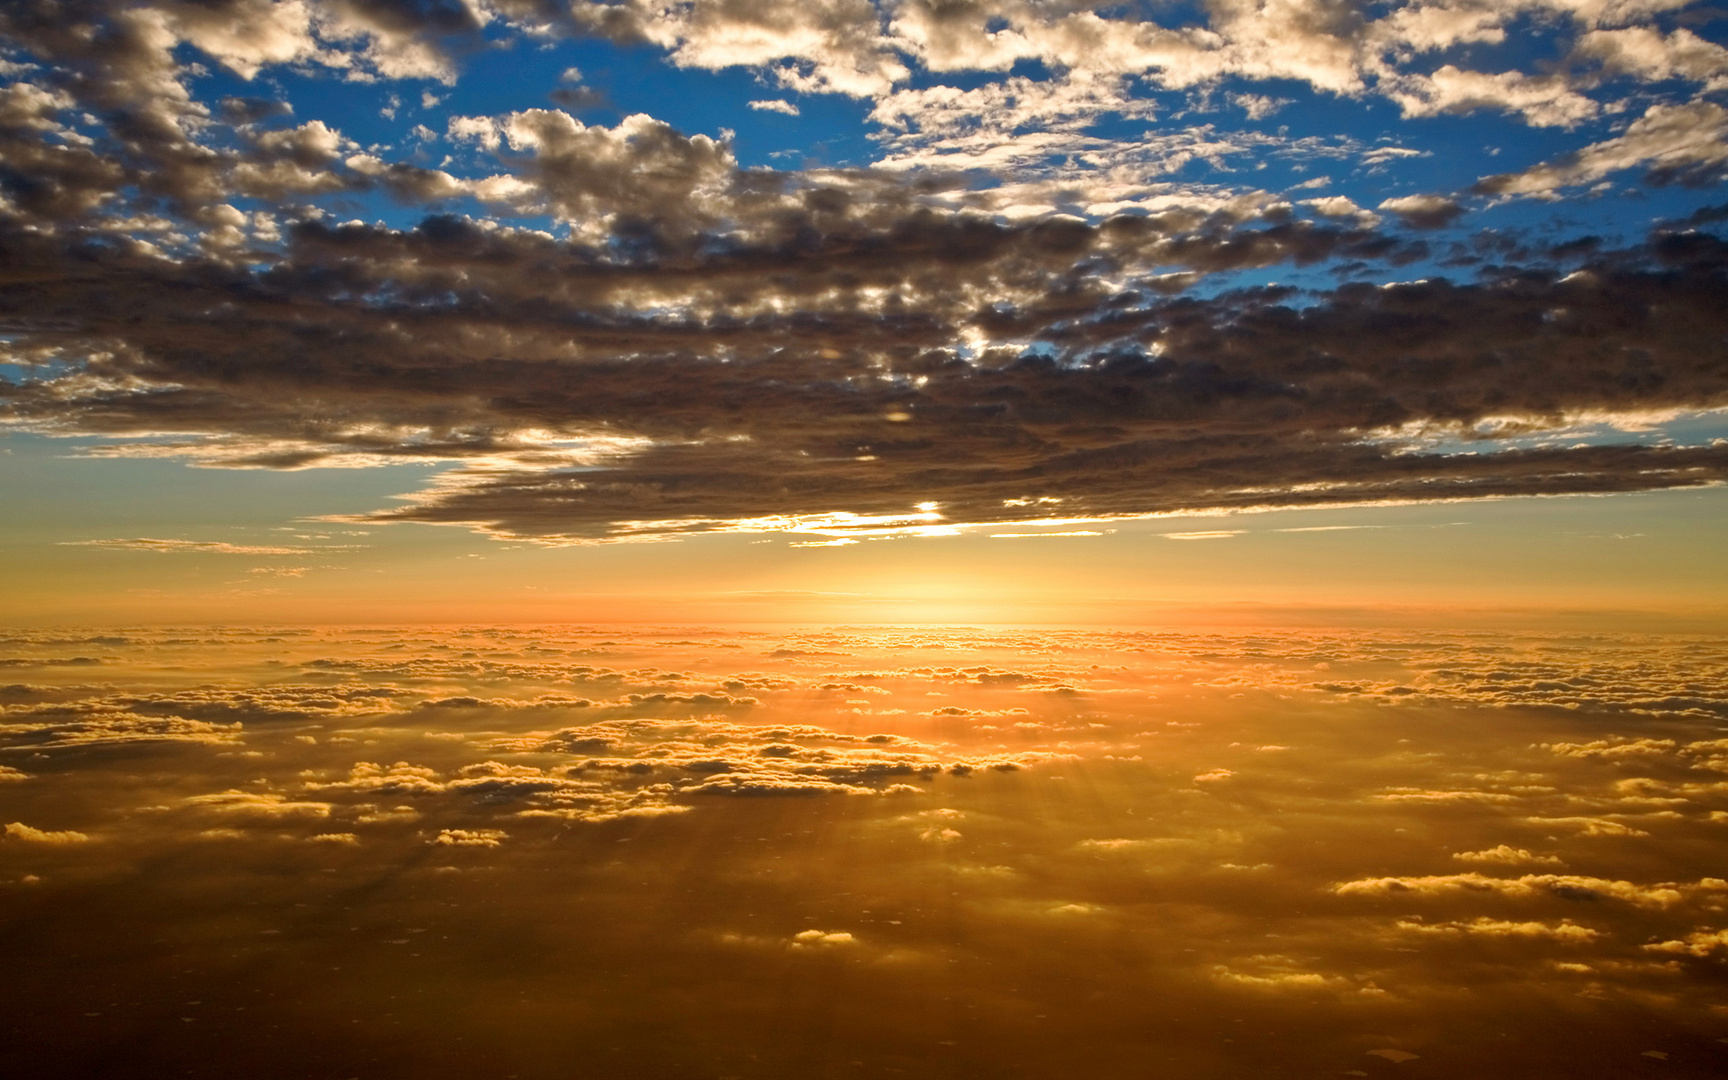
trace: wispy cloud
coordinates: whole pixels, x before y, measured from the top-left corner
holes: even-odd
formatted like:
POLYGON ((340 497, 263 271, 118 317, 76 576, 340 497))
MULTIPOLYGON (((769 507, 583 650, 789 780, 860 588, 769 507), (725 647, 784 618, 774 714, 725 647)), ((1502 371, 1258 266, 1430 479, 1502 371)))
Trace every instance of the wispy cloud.
MULTIPOLYGON (((321 551, 350 550, 356 545, 292 546, 276 545, 250 545, 216 541, 200 541, 177 539, 134 538, 113 538, 60 542, 62 546, 78 546, 171 553, 190 553, 265 556, 276 555, 298 555, 321 551)), ((276 574, 284 574, 290 571, 271 569, 256 572, 276 574)))

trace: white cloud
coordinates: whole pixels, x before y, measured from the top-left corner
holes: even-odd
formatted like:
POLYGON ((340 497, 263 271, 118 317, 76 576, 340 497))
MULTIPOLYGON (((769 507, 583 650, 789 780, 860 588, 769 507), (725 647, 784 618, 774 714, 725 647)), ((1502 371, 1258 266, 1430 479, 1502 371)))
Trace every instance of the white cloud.
POLYGON ((1683 105, 1652 105, 1620 135, 1585 147, 1579 151, 1519 172, 1486 178, 1478 185, 1479 190, 1498 195, 1544 195, 1562 188, 1590 184, 1625 169, 1648 165, 1657 176, 1704 176, 1728 163, 1728 110, 1714 103, 1701 101, 1683 105))

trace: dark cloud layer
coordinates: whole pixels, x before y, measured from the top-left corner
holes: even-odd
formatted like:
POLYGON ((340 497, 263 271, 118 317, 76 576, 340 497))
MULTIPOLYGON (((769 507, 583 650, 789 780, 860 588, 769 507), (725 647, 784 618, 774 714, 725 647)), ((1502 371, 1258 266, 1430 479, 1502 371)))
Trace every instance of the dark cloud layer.
POLYGON ((1567 273, 1541 266, 1469 283, 1348 284, 1314 296, 1274 287, 1171 299, 1153 286, 1105 289, 1103 280, 1169 266, 1240 266, 1347 253, 1381 241, 1366 233, 1300 223, 1176 231, 1144 218, 1015 226, 919 211, 886 231, 820 231, 814 213, 780 242, 626 256, 439 217, 410 232, 302 224, 275 265, 257 272, 204 260, 174 262, 92 238, 69 241, 12 231, 4 303, 18 352, 70 363, 73 373, 7 388, 12 417, 40 429, 115 435, 191 432, 178 451, 226 466, 295 467, 353 458, 476 461, 413 504, 379 519, 478 522, 514 535, 585 538, 723 528, 742 519, 850 513, 893 516, 934 501, 948 519, 979 521, 1335 502, 1633 490, 1716 482, 1728 463, 1723 447, 1557 447, 1470 455, 1424 452, 1419 436, 1558 427, 1581 416, 1720 407, 1728 398, 1728 376, 1716 358, 1723 335, 1724 244, 1704 234, 1665 234, 1567 273), (978 334, 1043 342, 1036 347, 957 349, 954 341, 978 334), (863 291, 919 298, 864 308, 863 291), (677 316, 633 310, 672 303, 677 316), (978 294, 1019 297, 979 307, 978 294))
MULTIPOLYGON (((1156 163, 1126 157, 1087 175, 929 154, 1036 128, 1067 137, 1129 101, 1097 96, 1137 71, 1177 87, 1223 78, 1300 78, 1329 93, 1389 95, 1410 115, 1503 108, 1534 124, 1568 126, 1595 114, 1596 66, 1646 80, 1709 80, 1726 53, 1689 32, 1642 29, 1649 12, 1574 16, 1575 70, 1563 77, 1401 70, 1399 52, 1502 35, 1505 15, 1474 7, 1460 24, 1424 7, 1375 17, 1348 9, 1211 10, 1212 38, 1184 36, 1139 19, 1010 5, 878 10, 849 0, 791 13, 752 4, 614 5, 322 3, 27 1, 0 11, 0 35, 13 47, 0 97, 0 309, 7 358, 35 376, 0 383, 4 419, 28 430, 129 439, 90 452, 182 457, 207 466, 277 469, 426 459, 453 466, 428 491, 372 520, 456 522, 542 540, 630 539, 734 528, 847 530, 1266 506, 1640 490, 1720 482, 1728 463, 1723 445, 1458 446, 1459 438, 1563 430, 1574 421, 1714 409, 1728 403, 1722 351, 1726 253, 1707 215, 1627 247, 1590 236, 1546 249, 1522 237, 1441 238, 1483 197, 1546 196, 1655 161, 1652 182, 1708 183, 1722 160, 1722 109, 1706 101, 1654 105, 1617 135, 1465 193, 1401 195, 1370 211, 1338 197, 1294 203, 1266 191, 1170 181, 1183 162, 1243 151, 1208 127, 1160 132, 1156 163), (730 144, 637 114, 607 128, 550 108, 449 120, 444 167, 394 159, 264 98, 196 99, 187 49, 245 79, 287 66, 352 79, 454 80, 463 54, 491 34, 599 34, 654 44, 682 67, 764 66, 787 87, 877 97, 890 155, 874 168, 785 171, 741 168, 730 144), (936 73, 1040 58, 1070 75, 1005 97, 899 89, 910 57, 936 73), (337 222, 342 201, 385 197, 431 214, 411 229, 337 222), (1326 266, 1345 282, 1331 287, 1233 286, 1233 274, 1326 266), (1402 266, 1437 261, 1462 277, 1392 282, 1402 266), (1286 40, 1296 52, 1256 50, 1254 40, 1286 40)), ((1398 148, 1335 140, 1286 145, 1266 134, 1253 146, 1382 164, 1398 148)))

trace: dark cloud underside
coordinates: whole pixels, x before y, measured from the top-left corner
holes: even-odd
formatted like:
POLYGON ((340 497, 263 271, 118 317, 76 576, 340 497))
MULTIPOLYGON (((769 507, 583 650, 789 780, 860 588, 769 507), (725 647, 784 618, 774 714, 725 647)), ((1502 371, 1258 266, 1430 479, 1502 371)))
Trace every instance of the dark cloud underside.
MULTIPOLYGON (((1126 14, 1019 5, 707 4, 664 10, 645 4, 117 3, 32 0, 0 13, 11 55, 0 100, 0 311, 6 357, 26 374, 0 384, 0 416, 25 430, 126 439, 90 452, 180 457, 211 467, 286 468, 434 460, 451 466, 427 491, 371 519, 466 523, 516 537, 582 540, 803 525, 822 515, 908 516, 921 503, 952 523, 1338 503, 1643 490, 1717 483, 1728 468, 1724 445, 1459 446, 1477 435, 1533 434, 1728 406, 1725 249, 1708 214, 1636 239, 1462 228, 1489 199, 1548 198, 1641 168, 1652 185, 1712 185, 1727 154, 1716 90, 1728 52, 1640 4, 1537 15, 1571 59, 1559 75, 1411 67, 1409 57, 1504 38, 1514 16, 1491 6, 1211 5, 1210 36, 1126 14), (191 52, 248 82, 269 71, 449 87, 474 49, 520 34, 650 43, 677 68, 753 67, 791 91, 872 98, 881 160, 861 168, 745 169, 730 139, 687 134, 642 113, 607 127, 546 107, 448 120, 413 137, 450 150, 441 163, 369 145, 265 97, 200 100, 191 52), (1165 90, 1294 79, 1341 102, 1381 96, 1411 119, 1497 110, 1533 126, 1570 130, 1598 120, 1622 79, 1679 89, 1567 153, 1452 193, 1297 197, 1254 188, 1235 162, 1326 161, 1368 172, 1423 153, 1382 141, 1163 124, 1136 143, 1094 134, 1101 116, 1156 119, 1153 101, 1128 96, 1131 75, 1165 90), (908 86, 909 70, 999 72, 1033 58, 1061 77, 1006 80, 973 90, 908 86), (388 207, 411 227, 336 221, 357 206, 388 207), (1178 178, 1195 161, 1212 169, 1204 183, 1178 178)), ((1255 119, 1284 100, 1236 95, 1255 119)))

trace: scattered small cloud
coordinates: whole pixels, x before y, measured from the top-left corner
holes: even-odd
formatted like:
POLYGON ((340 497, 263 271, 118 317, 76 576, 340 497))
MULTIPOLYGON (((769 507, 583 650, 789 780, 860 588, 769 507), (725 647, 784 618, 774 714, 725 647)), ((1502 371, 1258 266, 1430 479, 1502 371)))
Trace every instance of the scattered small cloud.
POLYGON ((345 550, 349 545, 311 547, 303 546, 234 544, 229 542, 144 538, 115 538, 60 542, 61 546, 81 546, 166 553, 188 553, 242 555, 301 555, 316 551, 345 550))
POLYGON ((26 825, 20 822, 12 822, 5 825, 3 834, 6 838, 31 844, 52 845, 56 846, 87 843, 92 839, 87 834, 76 831, 55 831, 43 830, 26 825))

